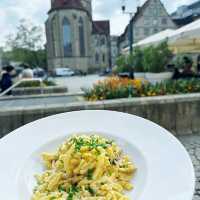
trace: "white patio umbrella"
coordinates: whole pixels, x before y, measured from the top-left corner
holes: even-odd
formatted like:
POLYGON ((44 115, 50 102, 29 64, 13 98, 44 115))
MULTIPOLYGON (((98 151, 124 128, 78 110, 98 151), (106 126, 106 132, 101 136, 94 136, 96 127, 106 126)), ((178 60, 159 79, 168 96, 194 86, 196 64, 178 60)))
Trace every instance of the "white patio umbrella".
MULTIPOLYGON (((199 52, 200 54, 200 19, 191 23, 176 30, 169 29, 165 30, 146 38, 147 39, 142 40, 132 46, 135 47, 145 47, 151 45, 156 45, 164 41, 167 41, 170 49, 175 53, 191 53, 195 52, 195 53, 199 52)), ((125 48, 122 53, 126 55, 129 51, 129 48, 125 48)))
POLYGON ((168 44, 171 49, 176 53, 191 52, 189 53, 196 52, 200 52, 200 20, 197 20, 181 28, 176 30, 168 39, 168 44))
MULTIPOLYGON (((170 29, 166 29, 166 30, 160 32, 148 37, 143 40, 139 41, 139 42, 134 44, 133 47, 145 47, 151 45, 156 45, 164 41, 167 41, 170 36, 174 33, 174 30, 170 29)), ((123 48, 123 53, 125 54, 129 52, 129 47, 124 49, 123 48)))

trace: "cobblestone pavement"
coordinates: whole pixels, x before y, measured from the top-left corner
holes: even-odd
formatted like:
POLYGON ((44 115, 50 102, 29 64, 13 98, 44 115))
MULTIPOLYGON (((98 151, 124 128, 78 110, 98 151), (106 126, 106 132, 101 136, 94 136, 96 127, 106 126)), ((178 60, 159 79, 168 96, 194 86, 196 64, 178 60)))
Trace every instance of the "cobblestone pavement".
POLYGON ((196 189, 195 194, 193 200, 200 200, 200 134, 198 135, 184 136, 180 136, 179 138, 182 143, 188 151, 192 159, 193 165, 194 163, 196 178, 196 189))

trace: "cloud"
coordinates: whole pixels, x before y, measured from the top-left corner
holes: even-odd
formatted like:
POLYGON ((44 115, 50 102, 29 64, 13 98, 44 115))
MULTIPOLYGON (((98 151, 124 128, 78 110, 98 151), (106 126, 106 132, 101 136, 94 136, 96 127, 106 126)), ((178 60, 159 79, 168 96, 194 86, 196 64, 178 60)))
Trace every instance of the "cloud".
MULTIPOLYGON (((0 37, 0 47, 5 43, 5 36, 16 31, 16 26, 20 19, 25 18, 29 20, 34 24, 42 26, 44 31, 44 23, 47 18, 47 13, 50 7, 50 0, 0 0, 0 28, 1 32, 0 37)), ((111 25, 111 34, 118 34, 122 33, 129 20, 129 16, 123 15, 121 11, 121 0, 93 0, 93 15, 95 20, 110 19, 111 25)), ((178 6, 191 3, 196 0, 162 0, 168 11, 171 12, 175 10, 178 6)), ((135 10, 136 6, 136 2, 139 2, 139 0, 135 1, 136 0, 127 0, 127 8, 131 11, 135 10)), ((145 0, 140 0, 140 4, 143 4, 145 0)), ((44 36, 45 38, 45 33, 44 36)))

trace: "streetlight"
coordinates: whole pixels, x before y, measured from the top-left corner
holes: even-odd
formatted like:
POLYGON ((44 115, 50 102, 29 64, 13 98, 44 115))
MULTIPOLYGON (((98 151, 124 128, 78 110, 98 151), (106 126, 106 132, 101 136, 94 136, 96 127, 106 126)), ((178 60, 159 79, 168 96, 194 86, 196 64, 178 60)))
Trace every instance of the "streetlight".
POLYGON ((134 12, 127 12, 126 9, 126 0, 122 0, 122 5, 121 7, 123 14, 128 14, 130 17, 130 21, 128 26, 129 32, 128 39, 129 37, 129 46, 130 54, 134 53, 133 52, 133 45, 132 47, 133 43, 133 22, 132 17, 133 19, 134 12))
MULTIPOLYGON (((133 18, 134 12, 127 12, 126 9, 126 3, 125 1, 127 0, 122 0, 122 8, 121 6, 123 14, 128 14, 130 17, 130 21, 128 27, 129 36, 128 34, 129 41, 129 47, 130 55, 134 54, 133 53, 133 18)), ((134 70, 133 66, 130 66, 130 78, 133 79, 134 79, 134 70)))

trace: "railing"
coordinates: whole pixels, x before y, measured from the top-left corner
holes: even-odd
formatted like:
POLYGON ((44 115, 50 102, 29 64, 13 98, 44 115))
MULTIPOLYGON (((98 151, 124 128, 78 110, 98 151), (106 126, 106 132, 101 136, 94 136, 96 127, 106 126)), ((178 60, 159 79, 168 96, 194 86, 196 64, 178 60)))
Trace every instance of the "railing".
POLYGON ((2 97, 7 94, 7 93, 11 91, 22 83, 25 82, 40 82, 41 93, 43 93, 42 79, 38 78, 34 78, 30 79, 26 78, 28 79, 22 79, 17 82, 10 87, 6 90, 1 93, 0 92, 0 97, 2 97))

